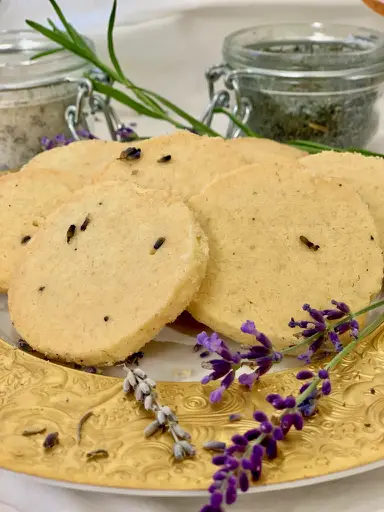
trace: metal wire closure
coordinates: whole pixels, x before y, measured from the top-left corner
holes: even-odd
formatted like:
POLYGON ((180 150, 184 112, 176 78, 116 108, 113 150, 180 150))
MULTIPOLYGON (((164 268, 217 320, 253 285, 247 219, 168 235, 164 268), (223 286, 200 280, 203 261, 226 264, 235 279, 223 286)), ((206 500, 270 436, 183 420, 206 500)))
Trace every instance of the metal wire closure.
MULTIPOLYGON (((218 107, 229 109, 229 112, 243 124, 248 122, 252 109, 252 105, 249 99, 241 96, 239 85, 239 78, 245 75, 256 74, 253 70, 249 69, 236 71, 231 70, 226 64, 214 65, 206 71, 205 76, 207 81, 208 87, 209 102, 205 109, 201 119, 204 124, 211 126, 215 112, 218 107), (224 89, 215 90, 215 84, 223 77, 224 89), (231 101, 231 91, 235 102, 232 108, 230 107, 231 101)), ((226 138, 238 138, 241 134, 241 129, 232 121, 230 121, 226 133, 226 138)))
POLYGON ((112 140, 117 140, 117 131, 124 126, 120 120, 116 112, 110 104, 110 97, 105 97, 100 94, 96 94, 93 89, 92 78, 100 82, 112 85, 112 80, 105 74, 97 70, 93 70, 90 74, 90 79, 86 78, 71 80, 77 82, 78 86, 76 101, 74 105, 69 105, 66 110, 65 117, 67 124, 72 136, 76 140, 81 140, 82 136, 78 133, 82 130, 90 131, 87 119, 89 115, 96 115, 101 113, 104 117, 112 140))

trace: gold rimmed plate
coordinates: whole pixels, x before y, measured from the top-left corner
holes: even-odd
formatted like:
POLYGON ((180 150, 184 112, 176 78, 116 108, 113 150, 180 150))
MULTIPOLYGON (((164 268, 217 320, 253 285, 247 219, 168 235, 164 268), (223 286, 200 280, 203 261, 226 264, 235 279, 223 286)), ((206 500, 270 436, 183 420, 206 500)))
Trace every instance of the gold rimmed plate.
MULTIPOLYGON (((183 344, 156 342, 146 348, 143 366, 153 378, 156 368, 164 369, 165 361, 177 362, 168 365, 169 382, 158 382, 158 391, 161 404, 170 406, 176 413, 182 427, 190 433, 197 450, 196 457, 177 463, 172 456, 172 440, 168 435, 160 433, 146 439, 142 433, 152 418, 134 399, 123 394, 121 377, 94 375, 49 362, 17 349, 8 342, 15 340, 6 306, 6 297, 0 303, 0 398, 0 467, 45 479, 60 485, 116 492, 164 496, 196 493, 208 489, 214 468, 211 463, 211 454, 202 449, 203 443, 210 440, 228 441, 234 433, 255 427, 252 415, 255 409, 267 410, 266 395, 271 392, 285 394, 297 391, 300 385, 292 368, 265 376, 250 393, 236 385, 229 390, 220 404, 209 404, 209 393, 213 389, 198 382, 200 361, 191 349, 192 338, 178 327, 168 328, 160 336, 183 344), (43 449, 44 434, 28 437, 22 435, 23 430, 40 426, 48 432, 59 431, 59 444, 49 451, 43 449), (97 449, 107 449, 109 458, 87 462, 86 453, 97 449), (79 419, 90 409, 94 413, 83 426, 81 442, 77 444, 76 435, 79 419), (230 413, 240 413, 243 419, 235 424, 229 421, 230 413)), ((318 413, 307 421, 303 432, 292 432, 280 446, 279 458, 266 462, 262 480, 253 490, 259 491, 290 487, 346 476, 384 465, 384 329, 380 328, 353 352, 333 374, 333 393, 319 402, 318 413)))

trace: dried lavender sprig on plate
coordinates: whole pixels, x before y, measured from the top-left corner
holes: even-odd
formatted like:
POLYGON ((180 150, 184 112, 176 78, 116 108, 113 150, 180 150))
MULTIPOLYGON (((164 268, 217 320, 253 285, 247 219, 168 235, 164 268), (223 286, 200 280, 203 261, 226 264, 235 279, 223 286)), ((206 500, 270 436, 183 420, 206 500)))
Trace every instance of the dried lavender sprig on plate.
POLYGON ((191 436, 179 425, 177 417, 169 407, 160 404, 156 390, 156 382, 147 376, 147 374, 140 368, 131 369, 124 365, 124 368, 127 374, 123 382, 123 389, 124 393, 133 393, 136 400, 144 406, 145 410, 153 412, 155 419, 144 430, 145 437, 150 437, 159 430, 168 431, 174 441, 173 450, 173 454, 176 460, 182 460, 188 457, 193 457, 195 454, 195 448, 190 442, 191 436))
POLYGON ((209 488, 210 498, 209 504, 203 506, 200 512, 223 512, 223 504, 231 505, 236 501, 238 491, 244 492, 248 490, 251 481, 255 482, 260 479, 264 458, 272 459, 277 457, 278 449, 278 442, 283 440, 293 427, 297 430, 302 430, 305 424, 304 419, 315 414, 318 400, 322 397, 331 394, 330 372, 363 340, 380 326, 384 321, 384 313, 364 329, 323 368, 316 375, 311 371, 306 369, 299 371, 296 377, 299 381, 308 380, 300 389, 300 393, 296 398, 292 396, 284 397, 278 394, 270 394, 265 399, 276 409, 276 414, 269 418, 262 410, 254 412, 254 418, 258 425, 243 434, 235 434, 232 438, 232 444, 226 448, 223 454, 215 455, 212 460, 217 469, 213 476, 213 482, 209 488))

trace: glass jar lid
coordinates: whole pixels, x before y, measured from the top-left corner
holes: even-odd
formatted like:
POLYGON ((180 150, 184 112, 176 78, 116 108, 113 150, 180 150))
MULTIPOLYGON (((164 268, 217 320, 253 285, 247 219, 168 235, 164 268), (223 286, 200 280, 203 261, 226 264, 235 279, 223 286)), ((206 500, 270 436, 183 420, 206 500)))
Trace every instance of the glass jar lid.
MULTIPOLYGON (((32 30, 2 30, 0 34, 0 91, 23 89, 64 81, 69 76, 78 76, 89 68, 89 64, 79 57, 64 50, 35 60, 31 59, 36 54, 58 48, 58 46, 40 34, 32 30)), ((88 44, 92 44, 88 39, 88 44)))
POLYGON ((348 76, 354 74, 369 76, 384 73, 384 34, 378 31, 354 26, 339 24, 314 22, 310 24, 306 23, 285 23, 269 25, 262 25, 240 30, 230 34, 224 39, 223 54, 226 63, 233 69, 252 69, 263 75, 301 77, 316 77, 320 78, 348 76))

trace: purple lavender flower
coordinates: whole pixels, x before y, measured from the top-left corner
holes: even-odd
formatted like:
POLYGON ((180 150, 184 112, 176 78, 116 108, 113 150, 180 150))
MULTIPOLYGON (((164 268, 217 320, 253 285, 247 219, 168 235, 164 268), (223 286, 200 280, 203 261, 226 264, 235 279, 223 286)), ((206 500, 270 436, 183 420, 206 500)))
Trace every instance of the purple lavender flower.
MULTIPOLYGON (((49 150, 58 147, 64 146, 70 144, 76 140, 71 137, 66 137, 65 134, 59 134, 51 139, 45 136, 40 139, 40 142, 42 150, 49 150)), ((81 129, 76 132, 78 136, 84 139, 96 139, 96 137, 87 130, 81 129)))
POLYGON ((249 361, 252 361, 256 368, 254 372, 250 374, 243 374, 239 376, 239 383, 249 388, 250 389, 259 378, 270 370, 274 363, 280 362, 283 356, 280 352, 276 352, 270 339, 263 333, 257 330, 254 322, 247 320, 241 327, 241 332, 254 336, 259 345, 247 347, 247 351, 240 353, 241 359, 246 362, 250 366, 249 361))
POLYGON ((336 352, 340 352, 343 348, 341 341, 339 337, 340 335, 350 331, 352 337, 357 338, 359 334, 359 325, 357 321, 352 318, 349 306, 345 303, 332 300, 331 303, 337 307, 333 309, 318 310, 313 308, 308 304, 304 304, 302 309, 310 314, 311 320, 296 321, 292 318, 288 325, 292 328, 299 327, 304 330, 299 334, 304 338, 307 338, 312 340, 307 350, 297 358, 309 364, 313 355, 317 353, 330 342, 336 352), (330 323, 336 320, 341 320, 336 324, 330 323))
POLYGON ((242 324, 241 329, 242 333, 249 334, 255 336, 256 340, 264 346, 265 348, 270 349, 273 347, 272 343, 266 335, 257 330, 255 325, 253 321, 247 320, 246 322, 242 324))
POLYGON ((239 366, 241 358, 238 352, 231 352, 228 346, 219 337, 217 333, 213 333, 210 337, 206 332, 202 332, 197 337, 197 344, 203 346, 210 353, 215 353, 221 357, 221 359, 214 359, 202 363, 202 367, 213 371, 201 380, 201 384, 206 384, 211 381, 221 379, 222 377, 221 385, 210 394, 210 401, 213 403, 219 402, 222 398, 224 393, 230 386, 233 382, 235 378, 235 373, 239 366))
POLYGON ((128 127, 123 124, 121 124, 115 133, 116 133, 117 140, 120 142, 128 142, 139 139, 137 134, 133 129, 128 127))

